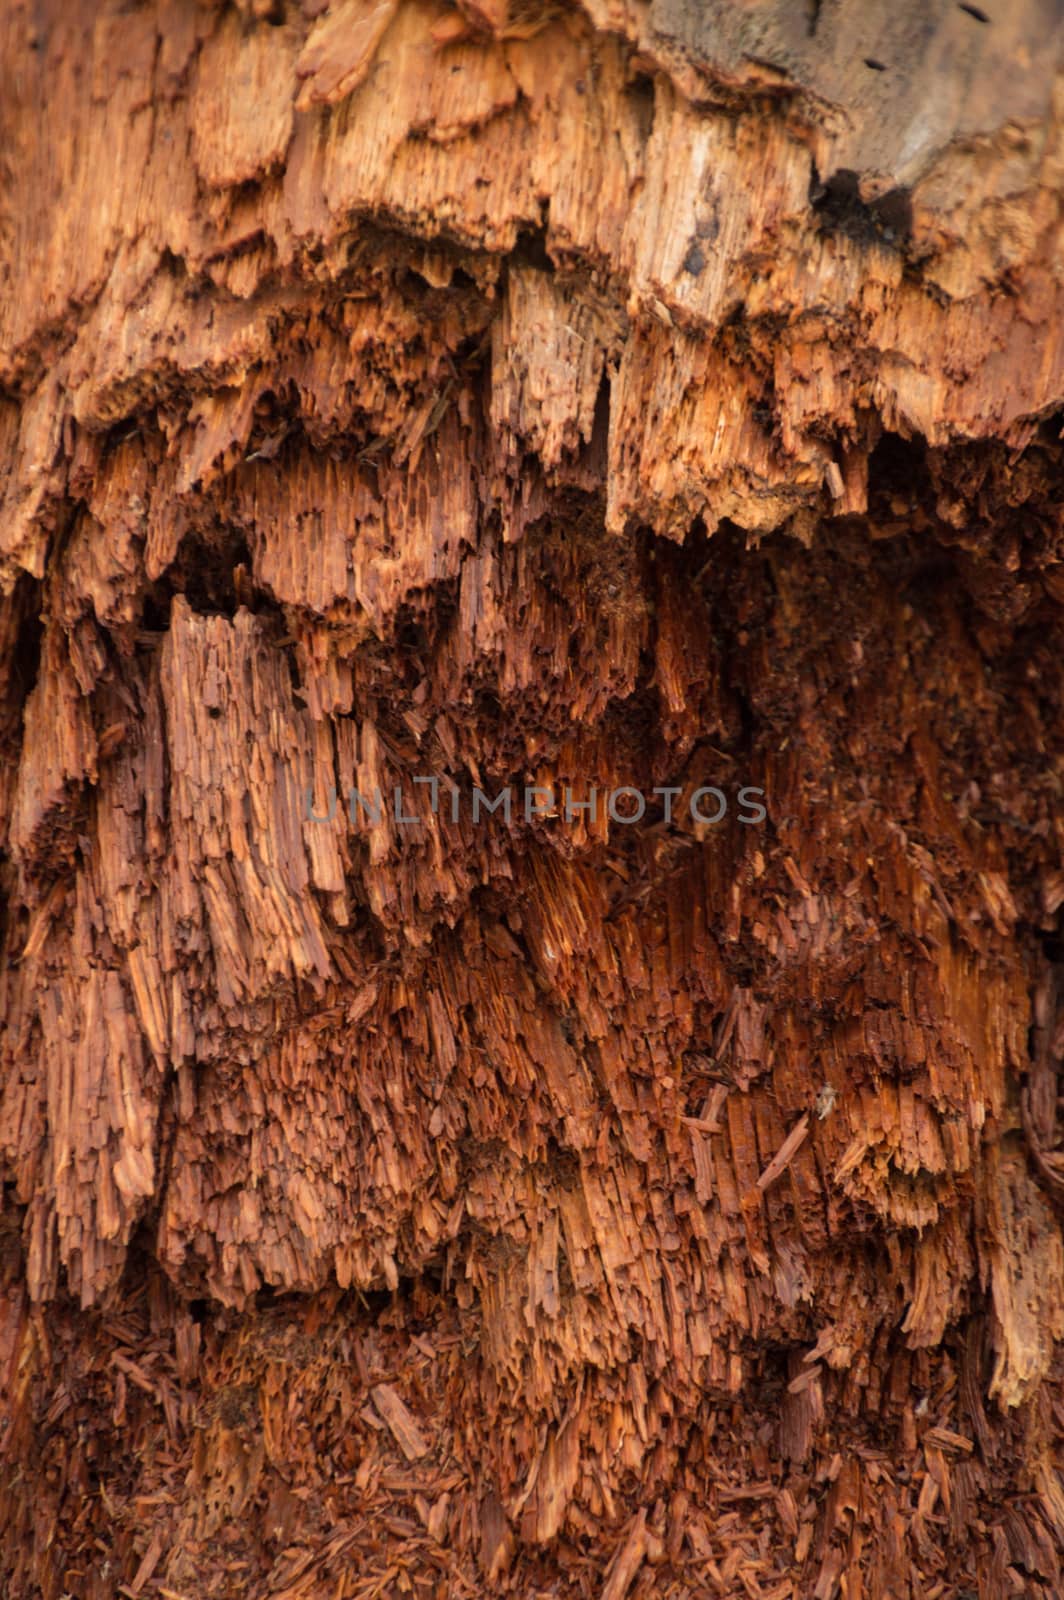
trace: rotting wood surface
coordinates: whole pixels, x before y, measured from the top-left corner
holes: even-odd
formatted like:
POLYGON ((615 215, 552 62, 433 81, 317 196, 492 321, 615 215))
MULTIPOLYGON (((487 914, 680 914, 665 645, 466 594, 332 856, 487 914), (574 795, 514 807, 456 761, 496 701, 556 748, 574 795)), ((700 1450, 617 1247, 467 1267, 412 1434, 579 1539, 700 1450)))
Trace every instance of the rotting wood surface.
POLYGON ((0 581, 0 1177, 0 1588, 6 1600, 351 1600, 487 1594, 806 1600, 987 1600, 1064 1594, 1062 972, 1064 705, 1064 116, 1055 0, 955 3, 423 0, 10 1, 0 13, 0 581), (589 811, 471 817, 469 793, 505 788, 659 793, 637 823, 589 811), (710 785, 733 801, 717 826, 693 820, 689 799, 710 785), (768 820, 744 825, 733 799, 743 785, 764 791, 768 820))

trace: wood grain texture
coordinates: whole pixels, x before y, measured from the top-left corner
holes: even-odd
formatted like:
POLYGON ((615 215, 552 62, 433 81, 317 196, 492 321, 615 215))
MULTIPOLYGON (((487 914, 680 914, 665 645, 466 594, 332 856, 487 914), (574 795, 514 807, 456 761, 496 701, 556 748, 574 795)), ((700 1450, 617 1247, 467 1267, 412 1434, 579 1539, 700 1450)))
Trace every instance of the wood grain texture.
POLYGON ((1064 1060, 1064 521, 1059 494, 1064 408, 1064 12, 1055 4, 480 0, 10 1, 0 20, 0 1587, 11 1600, 362 1600, 393 1595, 795 1600, 1051 1600, 1063 1592, 1064 1060), (553 790, 554 810, 472 816, 471 794, 553 790), (649 798, 639 823, 564 803, 628 786, 649 798), (746 826, 734 804, 741 785, 764 791, 768 819, 746 826), (731 800, 716 826, 689 806, 711 784, 731 800))

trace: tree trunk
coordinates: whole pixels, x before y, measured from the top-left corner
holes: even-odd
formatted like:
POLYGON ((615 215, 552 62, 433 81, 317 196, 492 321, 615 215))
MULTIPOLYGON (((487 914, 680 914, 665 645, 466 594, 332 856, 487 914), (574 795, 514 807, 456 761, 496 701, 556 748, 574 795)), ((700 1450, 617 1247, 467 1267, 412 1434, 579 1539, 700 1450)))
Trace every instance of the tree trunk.
POLYGON ((1061 11, 1055 0, 703 0, 239 0, 9 0, 1 16, 5 182, 0 232, 0 668, 2 956, 0 979, 0 1577, 10 1600, 539 1596, 925 1600, 1064 1594, 1062 1113, 1064 544, 1061 11))

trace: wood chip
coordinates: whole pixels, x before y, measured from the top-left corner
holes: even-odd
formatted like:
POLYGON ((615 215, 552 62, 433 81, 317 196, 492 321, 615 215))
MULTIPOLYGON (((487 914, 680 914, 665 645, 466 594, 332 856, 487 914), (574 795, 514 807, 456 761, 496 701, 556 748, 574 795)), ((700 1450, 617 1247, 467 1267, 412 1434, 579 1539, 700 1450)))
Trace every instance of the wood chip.
POLYGON ((428 1451, 429 1447, 408 1408, 391 1385, 382 1382, 371 1389, 373 1403, 407 1459, 412 1461, 422 1458, 428 1451))

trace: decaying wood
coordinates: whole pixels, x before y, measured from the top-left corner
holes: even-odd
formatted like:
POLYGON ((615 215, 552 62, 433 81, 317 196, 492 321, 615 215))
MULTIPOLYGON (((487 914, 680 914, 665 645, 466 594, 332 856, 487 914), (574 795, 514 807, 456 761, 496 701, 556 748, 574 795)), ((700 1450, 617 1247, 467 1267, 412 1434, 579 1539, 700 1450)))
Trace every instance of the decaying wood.
POLYGON ((531 1595, 947 1600, 1064 1594, 1063 1050, 1064 350, 1062 29, 1054 3, 419 0, 10 0, 0 16, 4 173, 0 208, 0 937, 0 1589, 13 1599, 531 1595), (469 793, 537 785, 559 798, 537 815, 471 817, 469 793), (637 823, 561 803, 628 786, 653 799, 637 823), (764 791, 767 820, 744 826, 733 804, 743 784, 764 791), (689 809, 702 785, 733 799, 716 826, 689 809))

